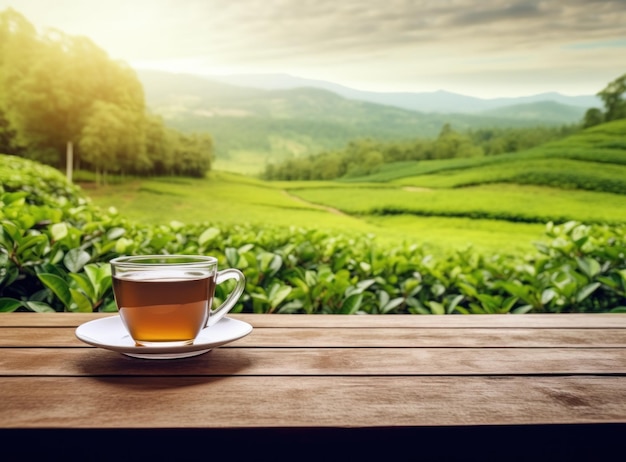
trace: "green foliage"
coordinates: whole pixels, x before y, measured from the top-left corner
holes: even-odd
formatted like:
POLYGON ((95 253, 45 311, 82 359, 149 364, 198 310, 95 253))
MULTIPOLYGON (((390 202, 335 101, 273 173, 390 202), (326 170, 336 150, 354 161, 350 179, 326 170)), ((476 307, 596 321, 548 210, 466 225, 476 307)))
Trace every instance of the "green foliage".
POLYGON ((291 159, 315 156, 323 152, 340 152, 351 142, 368 139, 400 147, 396 154, 400 153, 418 137, 431 141, 436 138, 447 122, 460 131, 478 131, 474 135, 482 137, 480 143, 487 155, 500 153, 512 146, 516 151, 537 144, 537 139, 549 132, 559 132, 551 127, 566 124, 576 124, 585 110, 556 104, 536 103, 489 113, 456 114, 422 113, 413 104, 412 111, 395 107, 383 98, 378 104, 370 104, 324 90, 309 88, 298 88, 287 90, 267 90, 235 86, 196 76, 168 74, 156 71, 138 71, 146 92, 146 100, 150 107, 167 120, 168 125, 182 131, 207 131, 214 137, 217 163, 220 169, 249 174, 261 174, 268 163, 278 165, 291 159), (515 130, 508 132, 511 127, 521 128, 519 135, 515 130), (255 154, 256 162, 250 160, 250 152, 255 154))
POLYGON ((162 120, 146 112, 143 89, 134 71, 124 64, 110 59, 105 52, 85 37, 73 37, 58 31, 46 31, 40 34, 23 16, 10 8, 0 14, 0 152, 22 156, 61 168, 66 165, 66 154, 72 149, 74 166, 97 173, 97 177, 108 172, 124 174, 171 174, 203 177, 210 168, 213 154, 213 140, 207 135, 183 134, 165 127, 162 120))
POLYGON ((382 181, 389 179, 387 165, 394 164, 408 165, 410 170, 419 169, 422 163, 432 164, 442 159, 449 160, 440 164, 446 168, 454 168, 454 165, 473 165, 485 163, 499 162, 498 155, 505 153, 514 153, 561 138, 576 131, 577 127, 544 127, 522 128, 491 128, 468 130, 465 134, 453 130, 450 124, 444 123, 438 136, 433 139, 418 139, 411 141, 378 141, 371 139, 352 140, 343 149, 326 151, 313 155, 290 158, 280 163, 268 164, 262 177, 269 180, 327 180, 340 178, 346 181, 382 181))
MULTIPOLYGON (((548 185, 570 189, 576 188, 619 193, 624 193, 623 182, 607 181, 607 177, 600 171, 610 169, 609 164, 626 165, 626 120, 621 119, 577 131, 574 127, 496 130, 482 129, 459 134, 446 124, 437 139, 406 142, 385 143, 369 140, 353 141, 342 150, 325 152, 314 156, 290 159, 280 164, 268 165, 263 177, 272 180, 325 180, 338 178, 346 182, 385 182, 410 177, 416 177, 405 184, 434 187, 457 187, 496 181, 514 183, 548 185), (368 160, 373 152, 380 153, 378 161, 373 163, 368 160), (577 164, 566 160, 595 163, 591 164, 577 164)), ((608 172, 617 179, 621 175, 608 172)))
POLYGON ((103 213, 93 207, 76 186, 69 185, 61 174, 55 169, 17 157, 2 156, 0 164, 0 219, 2 226, 0 236, 0 294, 3 298, 0 310, 14 310, 20 307, 34 311, 85 311, 115 309, 110 298, 110 270, 106 260, 115 254, 116 237, 125 233, 123 221, 113 215, 103 213))
POLYGON ((567 190, 584 190, 620 194, 626 194, 626 165, 615 165, 597 162, 591 162, 563 159, 516 159, 504 164, 494 164, 477 167, 471 169, 448 171, 435 173, 425 176, 419 176, 400 179, 396 183, 400 185, 430 188, 458 188, 491 183, 504 183, 526 185, 538 185, 567 190))
POLYGON ((435 188, 457 188, 490 183, 510 183, 548 186, 569 190, 577 189, 622 194, 626 191, 626 145, 623 140, 626 135, 626 120, 619 120, 588 129, 565 138, 555 141, 519 153, 469 158, 461 158, 385 164, 377 174, 352 179, 356 181, 393 182, 400 185, 435 188))
POLYGON ((0 191, 7 193, 15 193, 14 196, 22 199, 23 203, 49 207, 53 209, 59 204, 69 204, 74 207, 83 204, 86 200, 82 195, 79 187, 67 182, 66 178, 57 170, 33 161, 14 156, 0 155, 0 191))
POLYGON ((549 221, 561 222, 575 220, 587 223, 622 223, 626 221, 624 198, 626 191, 626 120, 620 120, 598 126, 527 151, 505 155, 433 160, 414 162, 397 162, 383 165, 378 173, 346 181, 331 183, 300 182, 282 183, 281 187, 289 187, 291 194, 310 202, 338 209, 345 213, 370 219, 374 215, 382 216, 459 217, 499 220, 518 223, 545 223, 549 221))
POLYGON ((626 73, 611 82, 604 89, 597 94, 603 101, 605 106, 604 121, 611 121, 626 118, 626 73))
POLYGON ((601 124, 604 120, 604 116, 601 110, 597 108, 591 108, 586 111, 583 121, 583 127, 586 128, 592 127, 601 124))
MULTIPOLYGON (((234 310, 242 312, 281 313, 375 314, 412 313, 417 314, 606 312, 623 310, 626 305, 626 225, 586 225, 574 222, 546 226, 546 241, 538 244, 536 252, 525 256, 501 254, 484 255, 468 250, 435 254, 423 246, 413 244, 375 245, 369 235, 330 232, 319 229, 268 225, 199 223, 188 225, 178 222, 157 225, 139 224, 122 218, 114 211, 103 211, 93 206, 82 194, 59 186, 40 190, 34 172, 48 175, 51 183, 63 184, 63 177, 44 167, 14 157, 0 156, 1 164, 19 162, 22 186, 7 188, 11 169, 2 168, 0 199, 0 311, 115 311, 108 260, 121 254, 175 253, 216 255, 221 267, 237 267, 246 275, 246 291, 234 310)), ((218 301, 223 300, 228 287, 223 285, 216 290, 218 301)))
MULTIPOLYGON (((545 223, 549 221, 559 221, 579 220, 589 223, 626 223, 625 195, 609 193, 579 190, 564 192, 547 187, 506 184, 487 184, 485 172, 481 176, 485 184, 470 187, 430 189, 411 187, 412 178, 401 181, 407 187, 365 188, 361 187, 339 188, 329 184, 324 188, 302 188, 292 191, 293 194, 307 201, 339 209, 346 214, 364 216, 378 215, 382 216, 403 215, 450 217, 501 220, 518 223, 545 223)), ((619 177, 607 175, 606 180, 607 184, 619 183, 619 177)), ((573 176, 563 172, 564 178, 569 179, 573 176)), ((458 175, 464 178, 470 173, 465 172, 458 175)), ((510 171, 497 170, 511 175, 510 171)), ((447 176, 440 179, 450 181, 447 176)), ((563 181, 563 177, 556 180, 563 181)))

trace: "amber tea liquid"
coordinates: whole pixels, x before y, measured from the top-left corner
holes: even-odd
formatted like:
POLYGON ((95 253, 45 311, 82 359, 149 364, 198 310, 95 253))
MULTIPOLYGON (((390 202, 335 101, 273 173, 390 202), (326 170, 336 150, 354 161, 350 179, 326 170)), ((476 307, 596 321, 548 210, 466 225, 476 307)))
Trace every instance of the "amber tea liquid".
POLYGON ((191 344, 200 331, 205 326, 215 288, 215 280, 212 274, 195 271, 163 273, 148 272, 150 273, 135 272, 113 277, 113 289, 120 316, 131 336, 137 344, 149 346, 170 346, 191 344))

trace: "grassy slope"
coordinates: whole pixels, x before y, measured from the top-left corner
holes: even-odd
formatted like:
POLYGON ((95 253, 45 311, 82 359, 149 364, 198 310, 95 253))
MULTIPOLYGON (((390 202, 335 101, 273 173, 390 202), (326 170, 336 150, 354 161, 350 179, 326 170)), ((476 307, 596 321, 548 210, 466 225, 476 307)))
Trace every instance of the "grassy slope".
POLYGON ((360 219, 328 211, 323 207, 305 203, 301 200, 293 197, 283 189, 249 177, 225 172, 211 172, 206 179, 187 179, 173 178, 139 179, 118 184, 87 189, 86 194, 91 197, 94 203, 103 207, 115 207, 128 218, 152 224, 167 223, 174 220, 186 223, 209 222, 218 224, 244 222, 260 224, 269 223, 288 226, 293 225, 299 226, 318 225, 331 229, 353 229, 358 232, 370 232, 374 229, 360 219))
POLYGON ((428 216, 443 216, 499 219, 515 222, 542 223, 549 221, 565 221, 573 219, 589 222, 626 222, 626 199, 623 195, 576 190, 567 192, 550 187, 507 184, 488 184, 480 186, 452 189, 393 188, 385 189, 362 189, 358 188, 337 190, 333 188, 303 190, 297 191, 297 195, 308 201, 334 207, 351 214, 374 215, 395 215, 404 213, 428 216))
POLYGON ((215 164, 215 169, 248 174, 261 174, 269 161, 277 162, 294 156, 311 155, 328 150, 342 149, 350 141, 367 138, 393 141, 436 137, 444 124, 449 123, 457 130, 485 127, 528 127, 540 125, 556 125, 573 123, 581 119, 583 110, 549 102, 524 104, 518 107, 501 108, 496 114, 452 114, 424 113, 383 104, 375 104, 343 97, 328 91, 311 88, 302 88, 287 90, 265 90, 228 85, 195 76, 148 71, 141 71, 140 75, 148 104, 152 111, 163 116, 168 126, 187 132, 204 132, 212 135, 218 159, 215 164))
POLYGON ((338 208, 348 213, 365 215, 368 222, 385 225, 398 231, 404 230, 421 236, 454 245, 471 242, 480 247, 519 246, 521 241, 531 241, 538 228, 531 223, 573 220, 588 222, 626 222, 626 121, 622 120, 598 126, 562 140, 520 153, 490 157, 390 164, 376 174, 351 180, 344 184, 353 184, 354 188, 338 191, 335 187, 315 187, 295 191, 302 199, 338 208), (357 180, 361 185, 368 181, 378 182, 378 190, 357 188, 357 180), (488 219, 470 220, 460 217, 480 217, 488 219), (460 218, 446 220, 443 216, 460 218))
MULTIPOLYGON (((352 216, 306 202, 296 196, 308 183, 301 182, 272 184, 240 175, 221 172, 212 172, 207 179, 151 179, 135 180, 120 184, 95 188, 84 189, 96 205, 107 208, 113 206, 130 219, 153 224, 163 224, 174 220, 186 223, 208 222, 217 224, 224 223, 244 223, 291 225, 344 232, 370 233, 373 239, 382 243, 414 242, 427 243, 435 247, 465 248, 472 243, 478 249, 492 252, 507 246, 522 251, 532 249, 532 242, 541 238, 544 228, 542 224, 513 224, 491 220, 472 220, 467 218, 415 217, 400 216, 392 217, 352 216)), ((332 189, 337 196, 352 196, 354 192, 350 185, 319 182, 313 185, 325 192, 330 184, 338 189, 332 189)), ((379 189, 381 185, 374 185, 373 189, 362 189, 369 192, 379 189)))
POLYGON ((151 223, 163 223, 168 221, 227 223, 245 222, 303 226, 342 231, 372 233, 380 240, 430 243, 435 246, 462 248, 471 245, 480 250, 491 252, 502 249, 523 251, 531 249, 533 241, 543 239, 544 223, 548 221, 626 222, 626 190, 622 193, 593 191, 610 186, 620 192, 626 178, 626 147, 622 141, 626 134, 626 120, 600 126, 564 140, 518 154, 486 158, 406 163, 388 166, 379 174, 349 182, 266 182, 246 176, 214 171, 205 179, 146 179, 86 191, 101 206, 116 205, 127 217, 151 223), (562 181, 567 174, 591 190, 571 190, 543 185, 540 182, 562 181))
MULTIPOLYGON (((626 120, 619 120, 609 123, 600 125, 565 138, 533 149, 517 153, 485 157, 437 160, 418 162, 402 162, 387 164, 377 173, 363 177, 349 179, 344 181, 355 182, 387 182, 414 177, 438 174, 442 176, 448 176, 459 175, 466 171, 474 172, 480 168, 488 168, 499 169, 504 172, 512 170, 506 167, 516 162, 520 164, 538 162, 540 166, 550 161, 566 159, 584 162, 594 162, 597 169, 603 165, 626 166, 626 120)), ((449 182, 443 187, 452 187, 467 184, 467 180, 456 183, 449 182)), ((556 168, 559 164, 551 164, 556 168)), ((404 180, 406 184, 412 180, 404 180)))

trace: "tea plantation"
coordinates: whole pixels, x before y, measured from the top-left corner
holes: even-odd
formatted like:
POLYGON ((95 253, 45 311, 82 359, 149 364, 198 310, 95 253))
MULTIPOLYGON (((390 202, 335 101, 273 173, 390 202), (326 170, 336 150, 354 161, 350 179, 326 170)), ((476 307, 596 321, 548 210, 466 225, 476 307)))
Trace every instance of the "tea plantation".
MULTIPOLYGON (((70 184, 57 170, 17 157, 0 155, 0 311, 73 312, 115 311, 108 260, 118 255, 178 253, 216 255, 221 267, 236 267, 243 271, 247 280, 246 292, 234 312, 359 314, 398 313, 431 314, 598 312, 626 312, 626 226, 622 224, 568 222, 547 224, 544 242, 537 244, 536 251, 521 255, 488 255, 466 250, 433 253, 420 244, 374 245, 368 235, 355 232, 340 233, 311 228, 278 225, 195 223, 148 224, 129 220, 115 211, 96 207, 80 187, 70 184)), ((222 300, 229 287, 225 284, 217 288, 217 298, 222 300)))

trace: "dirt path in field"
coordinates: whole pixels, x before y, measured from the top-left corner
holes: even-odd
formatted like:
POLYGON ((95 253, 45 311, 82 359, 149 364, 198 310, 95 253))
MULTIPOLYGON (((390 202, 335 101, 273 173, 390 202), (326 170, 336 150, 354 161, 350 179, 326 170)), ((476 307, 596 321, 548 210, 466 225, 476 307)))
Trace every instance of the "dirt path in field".
POLYGON ((317 204, 307 201, 299 197, 289 193, 287 190, 283 190, 283 194, 291 199, 303 204, 305 204, 309 206, 317 209, 326 211, 333 214, 346 217, 351 217, 351 216, 335 208, 330 207, 317 204))
MULTIPOLYGON (((314 203, 305 200, 297 196, 292 194, 287 190, 282 190, 283 194, 293 200, 317 209, 326 211, 333 214, 341 216, 355 218, 350 215, 345 213, 340 210, 335 208, 314 203)), ((408 192, 428 192, 433 190, 430 188, 418 187, 410 186, 406 186, 401 189, 408 192)))

